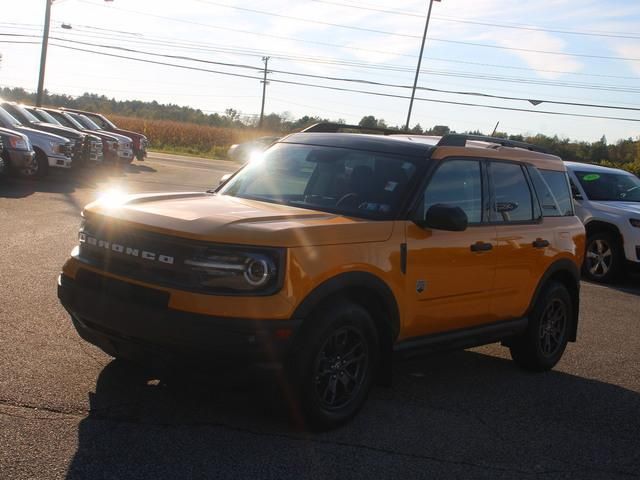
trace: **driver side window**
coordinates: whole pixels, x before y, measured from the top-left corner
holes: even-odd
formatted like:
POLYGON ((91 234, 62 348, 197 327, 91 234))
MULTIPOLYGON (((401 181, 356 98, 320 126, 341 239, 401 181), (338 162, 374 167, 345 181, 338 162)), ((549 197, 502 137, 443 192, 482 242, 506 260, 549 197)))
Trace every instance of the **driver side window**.
POLYGON ((469 224, 480 223, 482 219, 482 177, 480 161, 476 160, 445 160, 438 168, 425 189, 421 206, 420 216, 423 221, 430 206, 438 204, 443 204, 460 207, 467 216, 469 224))

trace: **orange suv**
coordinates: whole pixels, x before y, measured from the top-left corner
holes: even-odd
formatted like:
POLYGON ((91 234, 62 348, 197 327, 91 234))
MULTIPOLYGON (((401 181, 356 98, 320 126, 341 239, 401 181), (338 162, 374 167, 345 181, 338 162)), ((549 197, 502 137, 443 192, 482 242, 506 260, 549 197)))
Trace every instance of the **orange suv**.
POLYGON ((403 135, 386 136, 338 133, 297 133, 284 138, 242 168, 214 192, 146 194, 97 201, 85 207, 78 243, 59 278, 58 295, 81 337, 115 357, 148 361, 159 358, 171 362, 195 361, 209 365, 223 360, 231 364, 280 365, 311 428, 331 428, 348 420, 361 408, 374 381, 390 382, 392 354, 417 355, 442 349, 465 348, 502 341, 520 367, 538 371, 550 369, 560 360, 568 342, 577 340, 580 266, 584 255, 585 231, 574 211, 566 170, 562 160, 532 145, 488 137, 448 135, 441 138, 403 135))

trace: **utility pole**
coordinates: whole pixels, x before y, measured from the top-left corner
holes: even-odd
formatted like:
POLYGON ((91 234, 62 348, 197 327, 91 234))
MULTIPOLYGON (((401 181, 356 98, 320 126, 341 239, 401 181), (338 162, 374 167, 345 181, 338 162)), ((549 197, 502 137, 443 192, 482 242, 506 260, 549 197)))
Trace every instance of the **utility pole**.
POLYGON ((405 130, 409 130, 410 126, 410 122, 415 93, 419 76, 422 58, 427 34, 430 19, 433 3, 435 1, 441 2, 438 0, 430 0, 422 41, 419 55, 413 87, 409 106, 405 130))
POLYGON ((267 71, 268 63, 270 56, 265 56, 261 58, 264 63, 263 81, 262 79, 263 87, 262 100, 260 117, 258 127, 262 127, 263 122, 265 102, 267 81, 267 77, 268 69, 267 71))
MULTIPOLYGON (((41 54, 39 76, 37 92, 36 106, 41 106, 43 98, 45 72, 50 24, 51 6, 55 0, 45 0, 46 5, 41 54)), ((67 29, 71 28, 69 25, 61 27, 67 29)), ((106 2, 111 2, 114 0, 103 0, 106 2)))
POLYGON ((39 79, 38 84, 36 106, 42 106, 45 71, 47 52, 50 22, 51 7, 53 0, 45 0, 46 4, 45 16, 40 63, 39 79))

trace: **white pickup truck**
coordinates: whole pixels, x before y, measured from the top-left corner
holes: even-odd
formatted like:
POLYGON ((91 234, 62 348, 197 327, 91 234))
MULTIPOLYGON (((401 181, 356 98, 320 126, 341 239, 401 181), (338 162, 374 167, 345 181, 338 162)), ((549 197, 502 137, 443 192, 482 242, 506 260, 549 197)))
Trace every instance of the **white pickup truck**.
POLYGON ((587 236, 586 254, 583 266, 583 272, 586 277, 592 280, 605 283, 611 283, 618 279, 629 269, 640 270, 640 179, 634 175, 622 170, 583 163, 565 162, 568 170, 577 214, 585 225, 587 236))

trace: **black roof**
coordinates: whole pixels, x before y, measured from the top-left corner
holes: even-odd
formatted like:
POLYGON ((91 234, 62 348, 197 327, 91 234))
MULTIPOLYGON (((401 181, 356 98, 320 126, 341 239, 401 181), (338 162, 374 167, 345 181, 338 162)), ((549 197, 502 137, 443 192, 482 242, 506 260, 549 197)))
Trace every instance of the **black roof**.
POLYGON ((347 133, 294 133, 280 140, 281 143, 291 143, 322 146, 349 148, 361 150, 400 155, 415 156, 425 157, 435 147, 426 143, 412 141, 406 137, 395 137, 389 136, 347 133))

